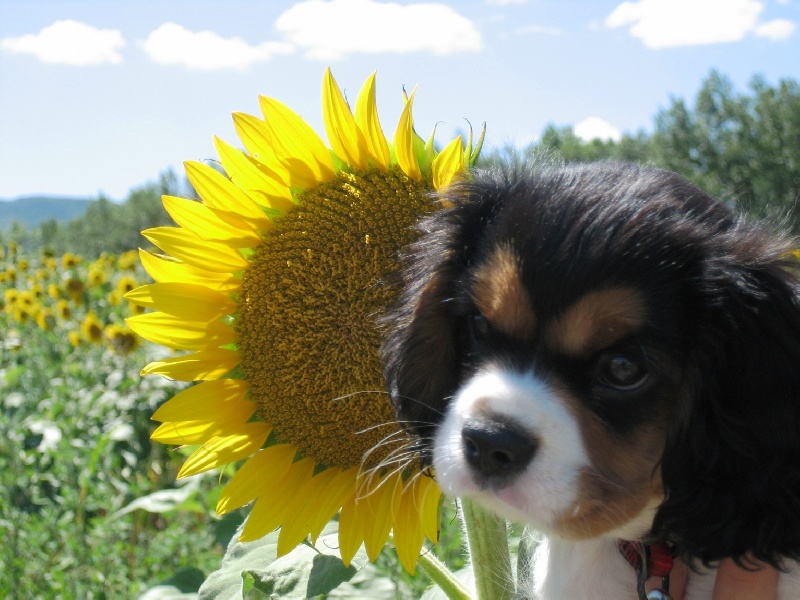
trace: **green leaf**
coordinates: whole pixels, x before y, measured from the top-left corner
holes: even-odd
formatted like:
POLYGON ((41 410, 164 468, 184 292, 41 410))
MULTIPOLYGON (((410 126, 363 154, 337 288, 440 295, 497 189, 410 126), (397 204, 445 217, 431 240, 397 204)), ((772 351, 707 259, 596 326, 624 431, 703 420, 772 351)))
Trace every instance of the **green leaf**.
POLYGON ((177 570, 172 576, 146 591, 143 595, 139 597, 139 600, 197 600, 197 592, 202 584, 205 577, 204 573, 200 570, 194 567, 188 567, 177 570))
POLYGON ((171 489, 160 490, 142 497, 136 499, 126 506, 112 514, 111 517, 118 517, 138 509, 142 509, 148 512, 155 513, 162 513, 170 511, 182 506, 197 492, 200 484, 200 478, 195 477, 188 480, 182 487, 171 489))
POLYGON ((344 584, 353 581, 349 589, 358 590, 355 597, 394 598, 394 585, 386 578, 378 585, 373 584, 382 577, 372 566, 369 581, 355 578, 368 562, 365 551, 361 548, 349 566, 345 566, 338 552, 338 523, 330 522, 315 546, 301 545, 283 557, 277 558, 277 544, 279 532, 274 532, 256 541, 243 543, 236 541, 238 533, 229 545, 220 569, 210 575, 200 590, 200 598, 228 599, 241 598, 248 600, 263 598, 300 599, 315 598, 320 596, 345 597, 334 593, 344 584), (376 592, 379 586, 391 592, 374 594, 363 589, 371 583, 376 592))
POLYGON ((226 553, 218 570, 211 573, 199 590, 199 598, 211 600, 226 600, 241 599, 252 592, 255 582, 255 578, 249 575, 243 576, 246 572, 267 566, 277 558, 277 551, 278 532, 274 532, 255 541, 243 543, 237 540, 241 532, 241 526, 229 543, 226 553))
POLYGON ((299 546, 293 551, 269 565, 266 569, 244 573, 255 579, 254 588, 268 597, 303 600, 328 593, 354 576, 358 569, 352 564, 346 568, 339 557, 321 553, 309 546, 299 546))
POLYGON ((215 542, 221 546, 226 546, 242 524, 244 520, 244 516, 242 510, 236 510, 230 512, 213 522, 213 534, 215 542))

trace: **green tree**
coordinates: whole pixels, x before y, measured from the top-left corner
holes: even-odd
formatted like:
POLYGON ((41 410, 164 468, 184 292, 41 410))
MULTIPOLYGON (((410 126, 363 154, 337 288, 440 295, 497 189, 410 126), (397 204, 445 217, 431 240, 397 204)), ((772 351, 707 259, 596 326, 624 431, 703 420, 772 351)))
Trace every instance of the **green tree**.
POLYGON ((749 85, 750 94, 738 94, 729 79, 713 71, 704 82, 691 109, 683 100, 673 100, 671 106, 657 113, 651 147, 653 162, 682 174, 711 194, 757 216, 775 216, 788 219, 795 228, 800 224, 797 212, 800 195, 800 86, 792 80, 783 80, 775 87, 770 87, 762 77, 755 77, 749 85))
POLYGON ((168 170, 160 175, 158 182, 150 182, 132 189, 127 199, 120 207, 120 215, 125 226, 118 234, 115 245, 126 250, 149 244, 140 234, 142 230, 157 226, 174 224, 162 206, 161 199, 162 195, 180 196, 181 189, 174 171, 168 170))

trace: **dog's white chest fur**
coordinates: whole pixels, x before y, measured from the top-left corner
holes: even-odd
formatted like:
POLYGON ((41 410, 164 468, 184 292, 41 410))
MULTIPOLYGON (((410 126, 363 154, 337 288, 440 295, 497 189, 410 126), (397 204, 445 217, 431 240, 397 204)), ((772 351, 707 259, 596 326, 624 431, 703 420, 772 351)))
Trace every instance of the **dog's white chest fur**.
POLYGON ((591 598, 602 599, 637 600, 635 572, 619 552, 614 541, 605 538, 576 542, 545 538, 538 546, 534 558, 534 565, 529 590, 525 597, 545 600, 591 598))

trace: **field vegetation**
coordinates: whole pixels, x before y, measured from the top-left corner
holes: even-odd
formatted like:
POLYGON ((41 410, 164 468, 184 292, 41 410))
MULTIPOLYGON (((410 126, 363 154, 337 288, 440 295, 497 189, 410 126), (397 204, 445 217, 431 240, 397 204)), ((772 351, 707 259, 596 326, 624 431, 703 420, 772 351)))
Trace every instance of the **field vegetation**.
MULTIPOLYGON (((137 248, 147 244, 138 231, 171 222, 159 203, 161 194, 193 196, 193 191, 169 171, 157 180, 134 189, 122 204, 100 198, 92 202, 83 216, 65 223, 52 219, 32 228, 15 224, 0 233, 0 543, 0 594, 5 598, 190 598, 221 563, 230 539, 246 514, 245 508, 218 519, 213 510, 220 490, 218 473, 212 472, 175 483, 175 475, 189 452, 150 442, 153 411, 186 385, 157 377, 140 377, 141 366, 170 351, 146 343, 125 326, 124 319, 140 310, 123 299, 124 292, 149 281, 139 264, 137 248)), ((746 92, 737 92, 724 76, 711 72, 692 104, 677 98, 655 116, 653 133, 624 134, 619 141, 581 141, 570 127, 549 126, 539 142, 522 152, 502 148, 484 151, 484 164, 524 158, 529 153, 577 161, 602 159, 633 160, 676 170, 718 198, 758 217, 774 217, 800 230, 800 84, 787 79, 773 86, 756 76, 746 92)), ((423 594, 429 580, 404 574, 389 547, 377 562, 347 584, 361 597, 414 598, 423 594)), ((442 540, 435 552, 455 570, 465 566, 456 506, 449 501, 442 514, 442 540)), ((258 585, 249 594, 259 598, 258 585)))

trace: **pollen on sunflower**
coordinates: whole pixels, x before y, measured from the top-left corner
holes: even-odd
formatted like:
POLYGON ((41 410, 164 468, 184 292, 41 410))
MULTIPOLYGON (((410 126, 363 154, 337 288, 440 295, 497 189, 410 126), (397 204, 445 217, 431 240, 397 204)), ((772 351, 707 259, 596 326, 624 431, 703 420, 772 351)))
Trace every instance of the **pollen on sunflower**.
POLYGON ((455 138, 438 153, 431 137, 426 144, 413 130, 412 97, 407 98, 391 144, 384 135, 377 114, 374 74, 367 79, 352 111, 328 69, 323 80, 322 106, 329 146, 293 111, 273 98, 260 98, 263 118, 235 113, 233 121, 245 151, 215 139, 224 175, 204 163, 186 162, 186 173, 202 203, 165 196, 163 204, 178 226, 149 229, 142 234, 166 254, 141 251, 142 263, 155 282, 126 293, 127 300, 154 310, 126 320, 133 331, 148 340, 186 352, 145 366, 143 372, 199 383, 177 394, 153 415, 160 424, 152 438, 168 444, 199 444, 178 475, 187 476, 247 459, 223 489, 217 508, 220 515, 253 502, 241 539, 255 539, 279 527, 279 555, 311 536, 312 542, 338 511, 341 558, 348 564, 362 542, 374 560, 391 532, 402 564, 412 573, 425 537, 436 542, 440 491, 408 451, 408 438, 396 421, 385 390, 378 353, 381 338, 375 320, 397 296, 392 282, 401 249, 414 239, 414 221, 436 208, 431 192, 465 176, 481 145, 455 138))

